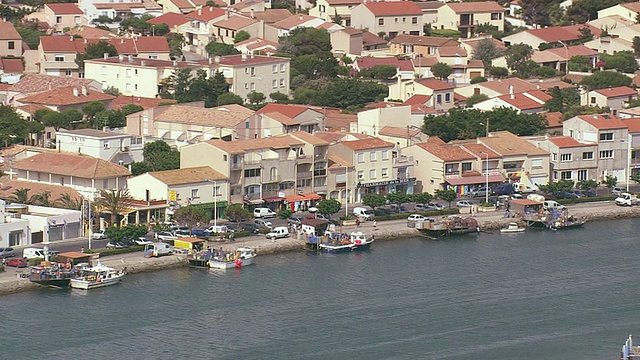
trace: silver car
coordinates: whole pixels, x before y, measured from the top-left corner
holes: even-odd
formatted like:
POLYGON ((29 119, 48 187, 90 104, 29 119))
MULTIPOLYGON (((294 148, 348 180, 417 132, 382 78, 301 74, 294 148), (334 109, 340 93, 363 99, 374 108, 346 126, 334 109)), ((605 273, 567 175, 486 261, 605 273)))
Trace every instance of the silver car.
POLYGON ((5 248, 0 248, 0 258, 15 257, 16 255, 15 251, 13 248, 9 247, 5 248))

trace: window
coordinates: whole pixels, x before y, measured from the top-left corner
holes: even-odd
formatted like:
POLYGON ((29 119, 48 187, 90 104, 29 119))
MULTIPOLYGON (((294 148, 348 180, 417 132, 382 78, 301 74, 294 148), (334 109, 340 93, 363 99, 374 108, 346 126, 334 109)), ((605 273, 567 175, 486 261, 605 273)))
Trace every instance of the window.
POLYGON ((382 160, 387 160, 389 159, 388 150, 383 150, 382 153, 382 160))
POLYGON ((280 85, 281 89, 283 87, 285 87, 285 79, 280 79, 280 85))
POLYGON ((570 171, 562 171, 561 174, 561 180, 571 180, 572 178, 572 172, 570 171))
POLYGON ((60 185, 64 186, 65 184, 64 177, 60 177, 60 185))
POLYGON ((502 14, 500 13, 491 13, 491 20, 501 20, 502 18, 502 14))
POLYGON ((126 77, 131 77, 132 73, 132 69, 128 68, 127 70, 126 68, 126 77))
POLYGON ((102 66, 101 69, 101 75, 106 75, 107 73, 107 68, 106 66, 102 66))
POLYGON ((359 163, 363 163, 364 161, 364 153, 358 153, 357 156, 358 157, 358 161, 359 163))
POLYGON ((324 5, 319 5, 319 12, 322 13, 326 12, 326 6, 324 5))
POLYGON ((463 172, 467 172, 472 170, 472 163, 470 162, 466 162, 468 163, 462 163, 462 170, 463 172))
POLYGON ((13 41, 9 41, 8 44, 8 49, 15 49, 15 42, 13 41))
POLYGON ((364 172, 363 170, 359 170, 357 174, 358 179, 362 179, 364 176, 364 172))
POLYGON ((109 183, 108 179, 104 179, 103 182, 103 189, 108 189, 109 187, 109 183))
POLYGON ((137 92, 138 88, 138 84, 134 84, 134 90, 136 90, 137 92))
POLYGON ((250 89, 253 90, 255 90, 255 83, 252 82, 250 85, 250 89))
POLYGON ((418 24, 418 18, 416 17, 412 17, 412 24, 418 24))
POLYGON ((604 151, 600 151, 600 158, 603 159, 609 159, 614 157, 613 154, 613 150, 602 150, 604 151))
POLYGON ((439 94, 438 93, 436 102, 439 104, 443 103, 442 102, 442 96, 443 95, 439 94))
POLYGON ((371 169, 370 171, 369 169, 369 178, 371 179, 375 179, 376 177, 376 171, 375 169, 371 169))
POLYGON ((446 102, 450 102, 451 100, 451 93, 446 93, 445 96, 445 100, 446 102))
POLYGON ((251 122, 247 121, 245 123, 245 128, 248 129, 250 128, 250 123, 251 122))
POLYGON ((542 159, 533 159, 532 162, 532 168, 538 168, 542 167, 543 162, 542 159))
POLYGON ((56 23, 62 23, 62 17, 60 16, 56 16, 56 23))
POLYGON ((191 192, 191 196, 192 200, 194 198, 196 198, 200 197, 198 195, 198 189, 192 189, 191 192))
POLYGON ((243 69, 245 70, 245 74, 249 74, 249 68, 248 68, 243 69))
POLYGON ((212 196, 216 197, 220 195, 220 186, 215 185, 213 188, 213 191, 212 196))
POLYGON ((384 168, 382 169, 381 170, 381 175, 384 179, 384 177, 388 177, 388 168, 384 168))
POLYGON ((134 69, 134 75, 138 75, 138 69, 134 69))
POLYGON ((80 16, 74 16, 74 23, 76 24, 80 24, 81 19, 80 16))
POLYGON ((245 83, 244 86, 245 89, 249 89, 249 84, 247 83, 245 83))
POLYGON ((65 76, 69 77, 72 76, 72 70, 65 70, 65 76))
POLYGON ((585 160, 591 160, 595 157, 594 156, 593 152, 583 152, 582 155, 582 159, 585 160))
POLYGON ((612 132, 610 133, 600 133, 600 141, 613 141, 614 137, 612 132))
POLYGON ((127 83, 126 86, 126 91, 131 92, 132 90, 132 85, 131 83, 127 83))
POLYGON ((456 164, 446 164, 445 167, 445 174, 452 174, 456 172, 455 165, 456 164))
POLYGON ((256 74, 255 67, 251 67, 251 76, 255 76, 256 74))
POLYGON ((247 177, 256 177, 260 176, 260 172, 261 170, 260 168, 257 168, 253 169, 245 169, 244 172, 244 176, 247 177))
POLYGON ((104 149, 109 149, 109 143, 108 141, 104 141, 103 144, 104 149))
POLYGON ((278 71, 278 65, 276 64, 274 65, 272 65, 272 71, 273 73, 277 73, 278 71))
POLYGON ((376 161, 376 153, 377 152, 374 151, 370 152, 370 161, 376 161))
POLYGON ((64 55, 55 55, 54 60, 57 62, 64 62, 64 55))
POLYGON ((595 97, 591 97, 590 99, 590 103, 593 104, 597 103, 596 102, 596 98, 595 97))
POLYGON ((563 162, 567 162, 572 161, 572 154, 568 153, 570 154, 561 154, 560 157, 561 158, 560 161, 563 162))
POLYGON ((558 155, 557 157, 557 153, 553 153, 552 156, 552 161, 557 161, 558 155))
POLYGON ((273 88, 277 88, 278 84, 278 81, 276 80, 272 80, 272 86, 273 88))
POLYGON ((578 180, 587 180, 588 173, 587 170, 578 170, 578 180))
POLYGON ((285 72, 285 64, 280 64, 280 72, 283 73, 285 72))
POLYGON ((380 26, 384 26, 384 20, 385 19, 381 18, 379 19, 378 20, 378 25, 380 26))

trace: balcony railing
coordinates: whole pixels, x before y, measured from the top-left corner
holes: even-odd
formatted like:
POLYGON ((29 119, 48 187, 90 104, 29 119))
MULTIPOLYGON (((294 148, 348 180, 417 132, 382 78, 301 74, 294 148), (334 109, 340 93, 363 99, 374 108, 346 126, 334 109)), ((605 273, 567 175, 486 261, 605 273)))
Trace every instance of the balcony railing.
POLYGON ((209 32, 208 26, 207 28, 200 28, 190 27, 186 27, 185 30, 186 33, 190 33, 197 34, 205 35, 209 34, 210 30, 209 32))
POLYGON ((392 162, 394 166, 407 166, 414 165, 414 157, 412 156, 400 156, 396 158, 391 159, 393 160, 392 162))
POLYGON ((312 172, 310 171, 301 171, 303 172, 298 172, 298 179, 302 179, 311 178, 312 176, 312 172))
POLYGON ((78 69, 78 64, 74 61, 45 61, 43 66, 45 70, 52 69, 78 69))
POLYGON ((233 161, 230 165, 230 168, 233 170, 238 170, 242 168, 242 163, 240 162, 233 163, 233 161))

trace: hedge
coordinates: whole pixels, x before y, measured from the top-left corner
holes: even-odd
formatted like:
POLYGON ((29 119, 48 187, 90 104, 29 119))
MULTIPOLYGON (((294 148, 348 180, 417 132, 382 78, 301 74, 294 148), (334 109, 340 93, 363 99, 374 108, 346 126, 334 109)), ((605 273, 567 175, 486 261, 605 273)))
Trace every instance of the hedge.
POLYGON ((589 197, 576 198, 568 199, 560 199, 556 200, 558 203, 563 204, 570 204, 583 203, 592 202, 613 201, 617 196, 615 195, 605 195, 607 196, 589 197))
POLYGON ((427 216, 434 216, 432 217, 441 216, 455 214, 459 214, 459 208, 446 208, 442 210, 425 211, 421 212, 418 211, 409 213, 393 214, 388 215, 384 216, 376 216, 373 218, 377 221, 404 220, 411 214, 421 214, 427 216))

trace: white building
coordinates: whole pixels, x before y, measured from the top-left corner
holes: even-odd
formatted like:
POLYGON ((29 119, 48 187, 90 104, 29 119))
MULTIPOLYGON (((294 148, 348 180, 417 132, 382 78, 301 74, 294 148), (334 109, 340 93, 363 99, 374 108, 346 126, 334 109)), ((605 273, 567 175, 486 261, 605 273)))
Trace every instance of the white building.
POLYGON ((129 134, 89 129, 66 130, 62 129, 56 132, 57 148, 62 151, 71 152, 87 155, 105 160, 113 163, 124 164, 143 161, 143 141, 142 137, 135 137, 129 134))

